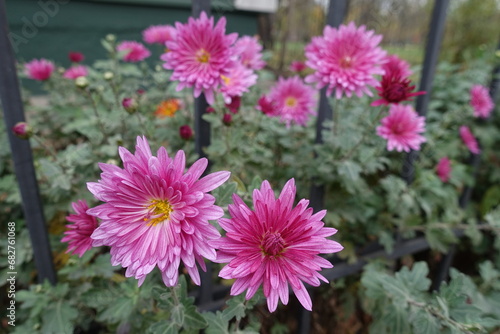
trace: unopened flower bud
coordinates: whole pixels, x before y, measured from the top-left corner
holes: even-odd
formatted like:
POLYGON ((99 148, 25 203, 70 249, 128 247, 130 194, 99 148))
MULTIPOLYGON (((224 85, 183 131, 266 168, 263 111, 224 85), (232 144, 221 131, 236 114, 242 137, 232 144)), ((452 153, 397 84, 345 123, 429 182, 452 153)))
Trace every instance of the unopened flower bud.
POLYGON ((146 91, 143 89, 139 89, 135 92, 139 95, 141 95, 145 94, 146 91))
POLYGON ((116 41, 116 36, 113 34, 107 34, 109 35, 105 35, 107 36, 105 37, 107 41, 112 42, 116 41))
POLYGON ((206 108, 206 113, 214 113, 215 111, 215 109, 213 107, 209 106, 206 108))
POLYGON ((115 159, 108 159, 106 162, 106 164, 109 164, 118 166, 119 164, 119 162, 115 159))
POLYGON ((30 138, 33 134, 33 131, 31 127, 25 122, 17 122, 12 129, 13 133, 18 137, 22 139, 26 139, 30 138))
POLYGON ((132 114, 137 111, 138 105, 135 99, 133 98, 123 98, 122 103, 122 105, 127 112, 131 114, 132 114))
POLYGON ((189 125, 184 125, 179 128, 179 133, 181 138, 185 140, 188 140, 192 138, 193 136, 193 131, 189 125))
POLYGON ((79 88, 83 89, 87 87, 89 84, 87 77, 81 76, 75 79, 75 85, 79 88))
POLYGON ((223 119, 222 120, 224 124, 228 126, 231 125, 232 121, 232 115, 227 113, 223 115, 223 119))
POLYGON ((103 76, 105 80, 109 81, 113 79, 114 77, 114 76, 113 72, 108 71, 106 72, 105 72, 103 76))

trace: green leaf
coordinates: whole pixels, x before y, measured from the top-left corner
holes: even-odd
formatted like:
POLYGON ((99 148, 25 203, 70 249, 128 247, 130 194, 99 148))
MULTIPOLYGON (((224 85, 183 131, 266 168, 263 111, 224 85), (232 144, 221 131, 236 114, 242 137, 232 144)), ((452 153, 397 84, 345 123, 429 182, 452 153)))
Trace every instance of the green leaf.
POLYGON ((108 305, 106 309, 98 315, 98 319, 102 321, 108 321, 112 323, 116 323, 129 319, 130 315, 135 308, 134 301, 131 297, 127 296, 125 297, 121 297, 114 301, 112 304, 108 305))
POLYGON ((223 314, 223 318, 228 322, 235 317, 236 317, 237 320, 241 320, 245 315, 246 308, 245 303, 245 296, 242 294, 239 295, 231 298, 226 302, 228 307, 224 309, 222 313, 223 314))
POLYGON ((78 311, 71 306, 61 301, 52 303, 47 306, 43 313, 43 318, 42 333, 53 334, 72 334, 74 329, 72 322, 78 315, 78 311))
POLYGON ((427 312, 421 309, 420 309, 411 317, 410 321, 412 325, 413 331, 414 334, 437 334, 441 333, 440 328, 441 327, 439 323, 435 317, 431 315, 427 312))
POLYGON ((162 320, 150 326, 147 331, 146 334, 178 334, 179 332, 180 327, 175 323, 171 321, 163 320, 162 320))
POLYGON ((208 324, 204 317, 199 313, 194 305, 189 305, 191 306, 186 307, 184 315, 185 317, 184 323, 184 327, 187 329, 201 329, 205 328, 208 324))
POLYGON ((202 314, 208 324, 208 326, 205 330, 205 334, 229 334, 228 325, 228 323, 224 318, 221 312, 217 310, 217 313, 204 313, 202 314))

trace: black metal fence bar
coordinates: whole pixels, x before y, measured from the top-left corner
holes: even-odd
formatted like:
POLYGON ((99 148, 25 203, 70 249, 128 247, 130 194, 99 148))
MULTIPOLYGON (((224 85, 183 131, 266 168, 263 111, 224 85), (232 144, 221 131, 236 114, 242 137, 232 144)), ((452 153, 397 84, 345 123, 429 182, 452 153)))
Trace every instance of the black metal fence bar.
MULTIPOLYGON (((195 152, 201 157, 207 157, 204 148, 209 146, 211 133, 210 124, 205 120, 202 117, 206 112, 208 105, 204 93, 203 93, 197 98, 195 98, 194 109, 194 114, 195 122, 194 126, 195 130, 195 152)), ((206 272, 201 271, 200 275, 201 281, 198 298, 200 303, 208 302, 212 300, 213 278, 212 262, 206 262, 207 269, 206 272)), ((211 13, 211 0, 192 0, 192 16, 195 18, 199 17, 202 12, 204 12, 209 16, 211 13)), ((209 172, 210 166, 210 161, 205 173, 205 174, 209 172)))
POLYGON ((53 264, 52 256, 43 214, 43 209, 39 194, 38 185, 35 174, 31 147, 29 141, 15 137, 11 130, 16 123, 25 121, 23 105, 21 98, 15 64, 15 59, 9 37, 8 21, 6 15, 6 9, 4 0, 0 0, 0 95, 5 123, 13 159, 16 177, 18 182, 22 200, 24 216, 27 224, 33 249, 35 263, 38 273, 38 279, 40 283, 47 279, 53 284, 57 283, 53 264))
MULTIPOLYGON (((449 3, 449 0, 435 0, 427 41, 423 68, 420 83, 419 90, 428 92, 426 94, 418 96, 416 100, 416 111, 422 116, 426 115, 430 99, 435 70, 438 59, 442 38, 444 33, 444 29, 446 21, 446 14, 449 3)), ((418 156, 418 152, 411 150, 406 156, 403 164, 402 175, 405 180, 408 184, 412 183, 414 177, 415 169, 414 163, 418 156)))
MULTIPOLYGON (((333 116, 333 110, 329 103, 328 97, 326 95, 327 87, 320 90, 320 97, 317 118, 315 143, 319 144, 323 143, 322 131, 325 130, 324 123, 326 121, 332 120, 333 116)), ((327 24, 333 27, 338 27, 343 21, 346 13, 347 5, 347 0, 330 0, 327 16, 326 24, 327 24)), ((310 202, 315 211, 322 210, 324 205, 324 197, 325 187, 316 183, 313 179, 310 190, 310 202)))

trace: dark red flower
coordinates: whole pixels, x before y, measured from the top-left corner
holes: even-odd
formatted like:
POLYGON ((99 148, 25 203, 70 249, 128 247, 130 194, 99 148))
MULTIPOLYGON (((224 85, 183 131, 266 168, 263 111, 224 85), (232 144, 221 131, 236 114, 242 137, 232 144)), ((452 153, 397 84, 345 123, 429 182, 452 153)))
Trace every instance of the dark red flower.
POLYGON ((398 71, 391 71, 382 77, 380 84, 376 89, 378 90, 378 95, 382 98, 371 103, 371 106, 387 105, 392 104, 398 104, 404 101, 411 101, 411 98, 415 96, 421 95, 427 93, 423 91, 419 92, 411 92, 415 89, 415 85, 411 85, 411 80, 407 78, 401 76, 398 71))
POLYGON ((232 113, 236 114, 238 111, 241 105, 241 97, 239 96, 233 96, 235 97, 231 97, 231 103, 225 105, 232 113))
POLYGON ((191 139, 193 136, 193 131, 189 125, 184 125, 179 128, 179 134, 182 139, 187 140, 191 139))
POLYGON ((227 113, 223 115, 223 119, 222 120, 225 125, 230 125, 232 122, 232 115, 227 113))
POLYGON ((265 114, 269 116, 276 115, 277 111, 278 113, 277 107, 275 102, 270 99, 265 95, 262 95, 258 101, 258 106, 257 104, 256 109, 261 111, 265 114))
POLYGON ((211 113, 215 112, 215 109, 213 107, 209 106, 206 108, 206 113, 211 113))
POLYGON ((68 56, 71 62, 78 63, 82 62, 84 59, 84 55, 82 53, 78 52, 69 52, 69 54, 68 56))

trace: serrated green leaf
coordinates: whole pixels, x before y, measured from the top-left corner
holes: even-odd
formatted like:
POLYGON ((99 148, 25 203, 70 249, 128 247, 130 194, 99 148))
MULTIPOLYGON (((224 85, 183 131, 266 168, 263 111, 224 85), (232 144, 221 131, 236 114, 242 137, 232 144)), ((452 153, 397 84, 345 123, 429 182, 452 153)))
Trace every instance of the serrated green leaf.
POLYGON ((180 326, 182 326, 184 322, 184 306, 181 304, 177 305, 176 305, 170 310, 171 314, 171 318, 174 322, 180 326))
POLYGON ((414 334, 437 334, 441 333, 440 328, 441 327, 438 320, 434 317, 425 311, 420 309, 412 316, 410 321, 412 325, 413 331, 414 334))
POLYGON ((224 320, 224 318, 221 312, 217 310, 217 313, 204 313, 202 314, 204 318, 207 322, 208 326, 205 330, 205 334, 229 334, 228 326, 228 322, 224 320))
POLYGON ((239 295, 231 298, 226 302, 227 306, 222 312, 224 320, 228 322, 232 319, 235 318, 240 321, 245 315, 246 308, 245 303, 245 299, 243 294, 239 295))
POLYGON ((61 301, 49 304, 46 308, 43 313, 43 317, 42 332, 48 334, 72 334, 74 329, 72 322, 78 315, 78 311, 71 306, 61 301))
POLYGON ((150 326, 147 331, 146 334, 178 334, 179 332, 180 327, 175 323, 171 321, 163 320, 162 320, 150 326))
POLYGON ((203 316, 197 311, 195 305, 191 305, 185 308, 185 318, 184 327, 188 329, 202 329, 206 327, 208 323, 207 322, 203 316))

